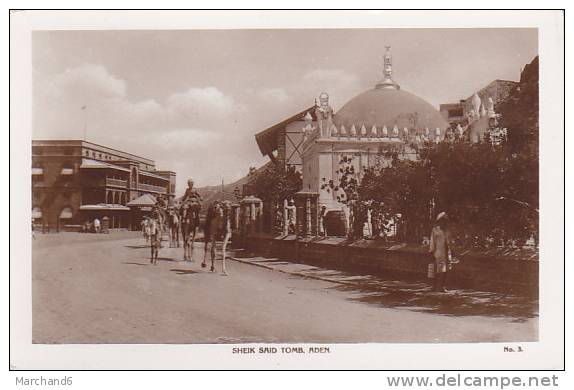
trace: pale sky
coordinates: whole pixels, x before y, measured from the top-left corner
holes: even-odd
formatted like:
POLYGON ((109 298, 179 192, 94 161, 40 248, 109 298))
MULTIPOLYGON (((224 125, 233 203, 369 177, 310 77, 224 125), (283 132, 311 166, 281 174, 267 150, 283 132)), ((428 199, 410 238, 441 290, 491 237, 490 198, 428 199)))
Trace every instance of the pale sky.
POLYGON ((220 184, 222 179, 229 183, 245 175, 251 165, 260 166, 268 160, 259 153, 254 137, 256 133, 310 106, 322 91, 328 92, 335 112, 352 97, 374 86, 382 77, 382 58, 385 45, 392 45, 394 78, 403 89, 425 99, 435 106, 465 98, 495 79, 519 80, 520 70, 538 54, 537 29, 362 29, 332 30, 308 29, 304 30, 203 30, 155 31, 39 31, 33 33, 34 139, 81 139, 87 122, 87 140, 153 159, 157 168, 176 171, 178 193, 182 193, 187 177, 193 177, 197 186, 220 184))

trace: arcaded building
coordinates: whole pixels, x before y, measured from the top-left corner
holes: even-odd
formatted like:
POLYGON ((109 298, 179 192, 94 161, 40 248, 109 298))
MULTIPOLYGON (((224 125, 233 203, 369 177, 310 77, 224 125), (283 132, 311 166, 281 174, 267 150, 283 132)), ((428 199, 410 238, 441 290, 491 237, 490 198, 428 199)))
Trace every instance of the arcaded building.
POLYGON ((107 217, 110 229, 135 227, 134 214, 128 203, 146 194, 151 194, 155 199, 164 198, 167 203, 175 197, 176 172, 156 169, 154 160, 90 142, 78 140, 32 140, 32 216, 34 224, 50 230, 76 230, 84 222, 107 217))

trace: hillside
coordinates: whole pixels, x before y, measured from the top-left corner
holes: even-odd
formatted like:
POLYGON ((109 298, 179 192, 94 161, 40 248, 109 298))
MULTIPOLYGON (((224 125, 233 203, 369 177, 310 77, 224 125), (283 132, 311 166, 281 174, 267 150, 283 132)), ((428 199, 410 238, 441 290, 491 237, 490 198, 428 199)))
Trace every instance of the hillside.
MULTIPOLYGON (((203 200, 203 204, 206 205, 210 204, 216 200, 226 200, 234 202, 237 202, 234 192, 237 187, 241 191, 243 191, 243 186, 249 182, 249 175, 247 175, 234 182, 228 184, 224 184, 223 189, 223 193, 221 185, 216 186, 212 186, 200 187, 196 188, 197 191, 201 196, 203 200)), ((272 162, 268 162, 268 163, 256 169, 255 174, 263 171, 272 162)))

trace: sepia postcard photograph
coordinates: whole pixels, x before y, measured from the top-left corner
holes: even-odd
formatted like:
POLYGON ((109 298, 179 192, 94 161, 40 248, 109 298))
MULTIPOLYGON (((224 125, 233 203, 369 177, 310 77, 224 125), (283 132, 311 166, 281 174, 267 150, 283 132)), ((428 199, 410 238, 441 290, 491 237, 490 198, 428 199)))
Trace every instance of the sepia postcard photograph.
POLYGON ((436 369, 432 358, 458 352, 440 367, 462 369, 557 369, 563 365, 564 271, 563 236, 563 19, 560 11, 475 11, 280 12, 170 11, 20 11, 11 13, 11 88, 25 91, 11 102, 23 115, 11 121, 11 164, 19 167, 16 186, 22 189, 9 205, 22 231, 11 239, 11 362, 13 369, 145 369, 373 368, 436 369), (173 365, 167 360, 187 356, 173 365))

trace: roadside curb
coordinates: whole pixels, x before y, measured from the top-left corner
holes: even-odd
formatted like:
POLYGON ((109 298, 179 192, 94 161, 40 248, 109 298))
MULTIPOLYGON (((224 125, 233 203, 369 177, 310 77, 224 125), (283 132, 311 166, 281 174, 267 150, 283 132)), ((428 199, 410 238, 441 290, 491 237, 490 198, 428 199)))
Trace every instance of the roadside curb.
POLYGON ((356 285, 356 283, 345 281, 341 281, 330 279, 323 277, 319 276, 309 275, 299 272, 294 272, 278 269, 268 265, 262 264, 257 263, 244 260, 234 257, 229 257, 229 259, 245 264, 253 265, 259 267, 274 271, 296 276, 328 282, 333 283, 352 286, 356 285))

